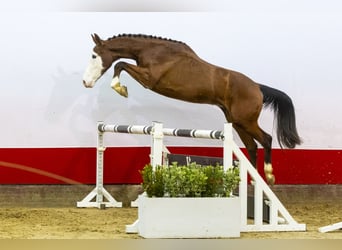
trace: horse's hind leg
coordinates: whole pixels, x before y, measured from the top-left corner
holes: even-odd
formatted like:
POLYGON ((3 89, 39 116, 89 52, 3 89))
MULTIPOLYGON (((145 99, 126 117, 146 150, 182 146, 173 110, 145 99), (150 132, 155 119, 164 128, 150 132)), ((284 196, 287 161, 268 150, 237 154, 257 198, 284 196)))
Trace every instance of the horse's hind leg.
POLYGON ((246 131, 250 134, 263 146, 264 150, 264 171, 266 179, 268 183, 268 184, 273 185, 275 182, 275 178, 273 174, 273 170, 271 162, 271 155, 272 137, 261 129, 256 122, 254 125, 247 128, 246 127, 246 131))
POLYGON ((264 171, 267 182, 272 185, 275 183, 275 177, 273 174, 273 170, 271 160, 271 154, 272 138, 271 136, 262 130, 260 129, 263 135, 262 136, 263 139, 261 139, 260 143, 263 145, 264 149, 264 171), (262 140, 263 142, 262 144, 261 142, 262 140))
POLYGON ((239 125, 240 129, 242 129, 261 144, 263 146, 264 150, 264 171, 266 179, 268 183, 268 184, 273 185, 275 182, 275 178, 273 174, 273 170, 271 162, 271 153, 272 137, 261 129, 258 125, 257 122, 253 122, 243 126, 239 125))
MULTIPOLYGON (((250 157, 250 161, 252 165, 256 168, 257 168, 257 145, 253 137, 244 130, 237 125, 235 126, 233 125, 235 129, 238 133, 247 150, 250 157)), ((271 173, 273 172, 271 162, 271 152, 270 148, 265 147, 265 161, 264 170, 266 179, 269 184, 273 185, 275 181, 275 176, 271 173)))
POLYGON ((244 144, 248 152, 250 162, 256 169, 257 167, 257 145, 252 136, 249 134, 242 128, 238 125, 234 123, 233 126, 237 133, 238 133, 241 140, 244 144))

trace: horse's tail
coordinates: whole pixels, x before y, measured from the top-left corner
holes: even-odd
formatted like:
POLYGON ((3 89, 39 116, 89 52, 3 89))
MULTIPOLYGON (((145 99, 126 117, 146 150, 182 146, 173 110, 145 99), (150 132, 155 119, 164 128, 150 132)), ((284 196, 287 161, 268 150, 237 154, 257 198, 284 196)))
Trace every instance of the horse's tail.
POLYGON ((297 144, 301 144, 301 140, 298 134, 296 126, 295 112, 293 104, 291 99, 288 95, 281 91, 264 85, 259 84, 261 90, 263 94, 263 102, 266 107, 270 106, 273 110, 277 120, 277 138, 279 143, 281 147, 294 148, 297 144))

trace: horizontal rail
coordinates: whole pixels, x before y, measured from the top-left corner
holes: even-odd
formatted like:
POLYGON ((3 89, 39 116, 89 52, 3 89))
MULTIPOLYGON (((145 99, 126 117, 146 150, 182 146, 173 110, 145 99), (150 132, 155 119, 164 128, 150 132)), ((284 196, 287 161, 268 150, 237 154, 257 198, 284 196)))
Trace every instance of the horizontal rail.
MULTIPOLYGON (((163 128, 162 131, 165 136, 188 137, 194 138, 215 139, 223 139, 224 137, 223 132, 218 130, 210 130, 190 129, 168 128, 163 128)), ((98 126, 98 130, 101 132, 124 133, 135 134, 151 134, 153 130, 153 126, 131 125, 108 125, 101 123, 98 126)))
POLYGON ((110 125, 100 124, 98 126, 98 130, 101 132, 124 133, 135 134, 151 134, 153 127, 153 126, 132 125, 110 125))
POLYGON ((189 129, 180 129, 174 128, 176 129, 167 128, 163 128, 163 134, 166 136, 188 137, 196 138, 215 139, 223 139, 223 133, 222 131, 214 130, 209 130, 189 129))

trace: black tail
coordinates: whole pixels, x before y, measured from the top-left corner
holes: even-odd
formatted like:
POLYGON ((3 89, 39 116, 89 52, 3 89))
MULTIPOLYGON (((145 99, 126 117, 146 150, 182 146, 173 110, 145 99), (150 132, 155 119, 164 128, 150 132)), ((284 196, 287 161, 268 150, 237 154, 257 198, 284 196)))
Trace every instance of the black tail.
POLYGON ((277 138, 279 143, 281 147, 294 148, 297 144, 301 144, 301 140, 297 132, 295 114, 294 107, 291 99, 288 95, 281 91, 264 85, 260 84, 260 88, 263 94, 263 102, 266 107, 271 106, 277 119, 277 138))

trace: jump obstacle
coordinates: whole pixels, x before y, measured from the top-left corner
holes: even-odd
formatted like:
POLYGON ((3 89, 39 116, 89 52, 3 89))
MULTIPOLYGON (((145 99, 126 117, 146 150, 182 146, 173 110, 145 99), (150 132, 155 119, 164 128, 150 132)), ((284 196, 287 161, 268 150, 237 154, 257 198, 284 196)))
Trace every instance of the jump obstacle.
MULTIPOLYGON (((223 131, 211 130, 185 129, 177 129, 163 128, 162 123, 154 122, 152 126, 130 125, 108 125, 98 121, 97 127, 98 131, 97 144, 97 158, 96 181, 96 187, 81 201, 77 203, 77 207, 96 207, 100 208, 111 207, 122 207, 121 202, 117 202, 106 190, 103 185, 103 163, 105 147, 103 141, 103 136, 105 132, 118 133, 123 133, 147 135, 152 135, 150 161, 153 167, 163 164, 165 148, 163 144, 163 136, 169 136, 187 137, 222 140, 223 144, 223 167, 226 170, 232 166, 233 158, 233 154, 239 162, 240 174, 239 194, 241 202, 241 232, 274 231, 306 231, 306 225, 297 223, 279 200, 233 140, 232 125, 225 122, 223 131), (254 219, 251 223, 247 215, 248 187, 248 176, 251 178, 254 190, 254 219), (267 197, 269 208, 269 220, 266 224, 263 220, 263 201, 267 197)), ((138 227, 139 219, 131 225, 126 226, 126 233, 138 233, 138 227)))

